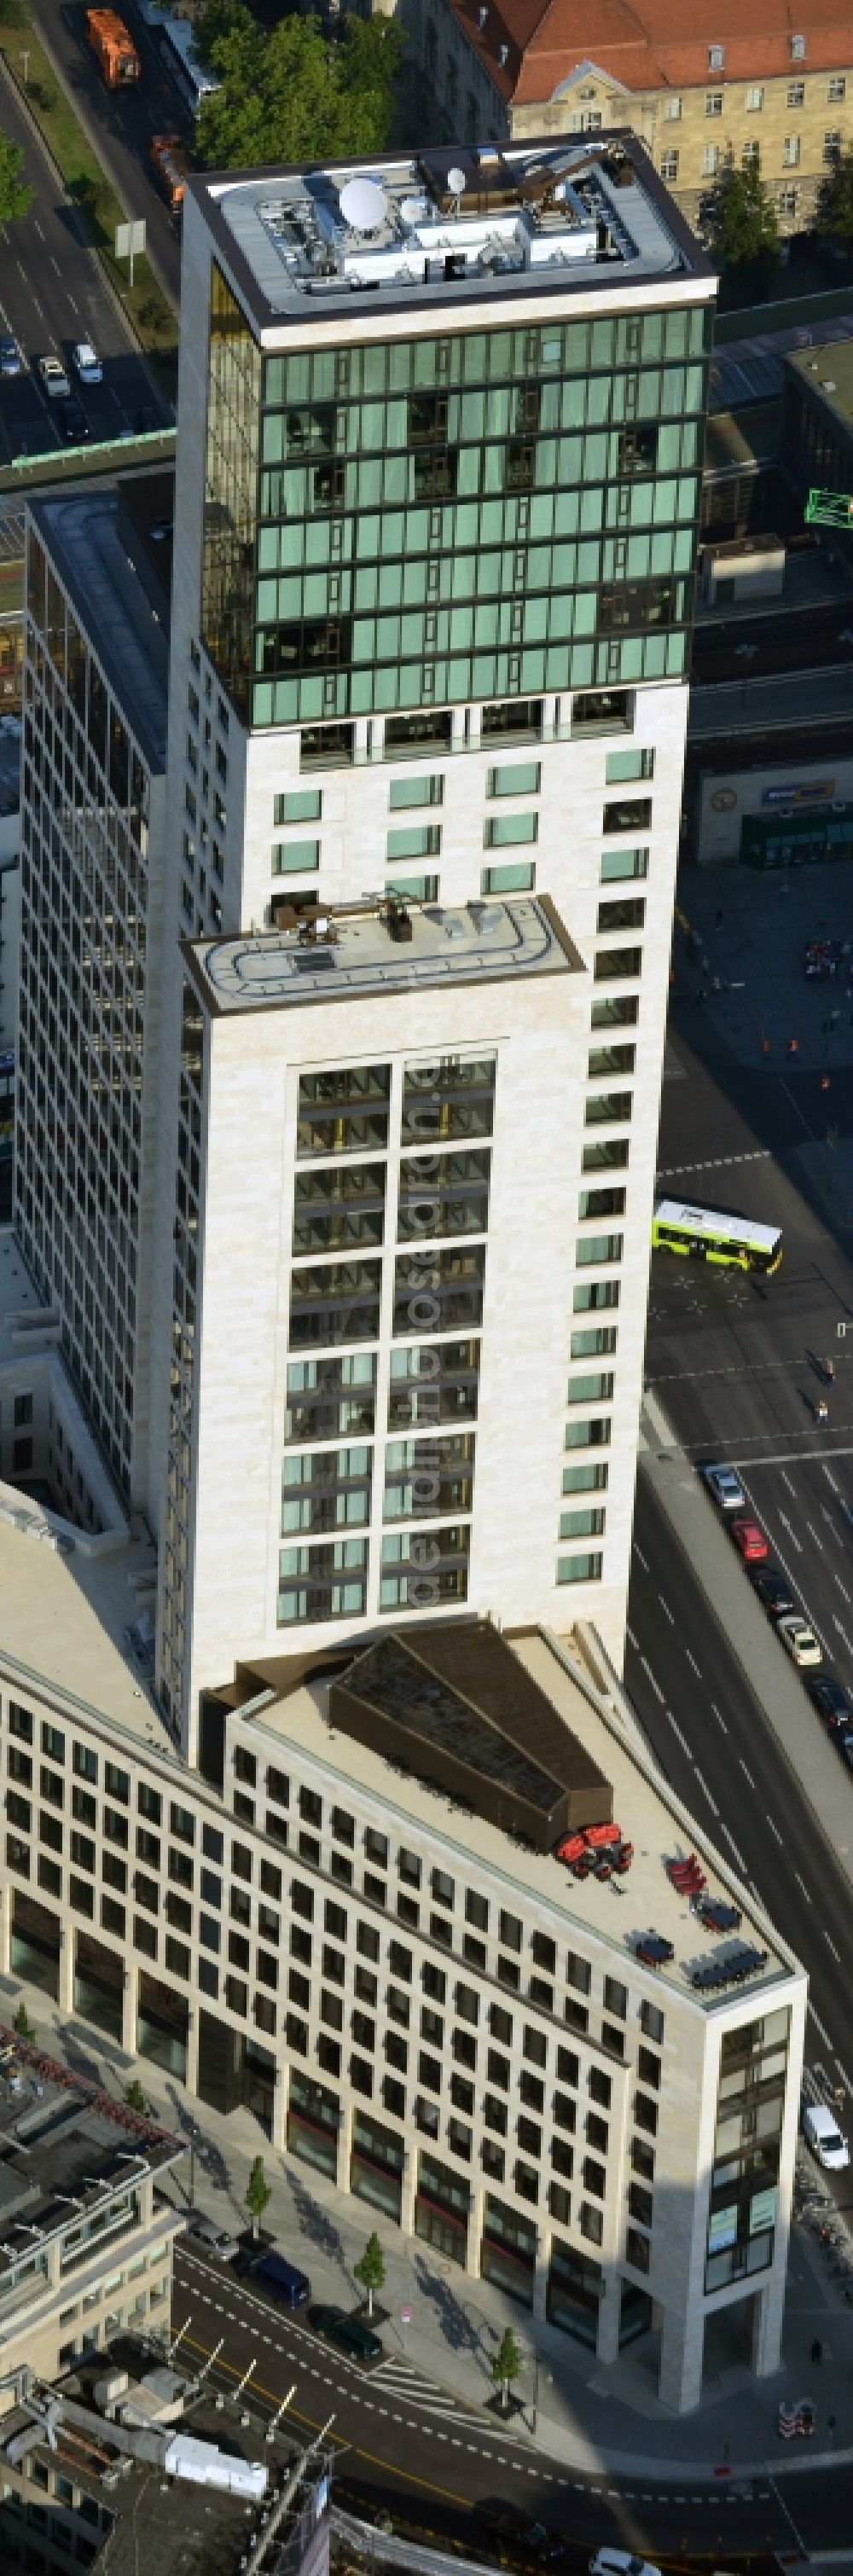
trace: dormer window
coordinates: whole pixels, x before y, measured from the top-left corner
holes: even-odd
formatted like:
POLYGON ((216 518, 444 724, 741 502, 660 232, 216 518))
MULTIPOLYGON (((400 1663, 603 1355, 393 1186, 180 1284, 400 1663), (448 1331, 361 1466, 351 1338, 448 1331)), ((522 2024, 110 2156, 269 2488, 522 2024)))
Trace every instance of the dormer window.
POLYGON ((711 71, 718 72, 724 70, 725 54, 725 48, 719 45, 709 46, 708 55, 708 66, 711 71))
POLYGON ((803 34, 793 34, 790 39, 790 45, 791 59, 795 61, 801 61, 805 59, 806 51, 806 40, 803 34))

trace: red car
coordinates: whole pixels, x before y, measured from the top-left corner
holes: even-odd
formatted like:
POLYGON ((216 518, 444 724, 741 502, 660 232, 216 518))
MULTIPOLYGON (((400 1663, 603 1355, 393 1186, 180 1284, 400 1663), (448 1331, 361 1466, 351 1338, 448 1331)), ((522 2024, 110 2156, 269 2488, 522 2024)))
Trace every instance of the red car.
POLYGON ((768 1555, 768 1546, 765 1536, 756 1522, 748 1518, 740 1517, 729 1523, 731 1535, 745 1562, 752 1563, 766 1559, 768 1555))

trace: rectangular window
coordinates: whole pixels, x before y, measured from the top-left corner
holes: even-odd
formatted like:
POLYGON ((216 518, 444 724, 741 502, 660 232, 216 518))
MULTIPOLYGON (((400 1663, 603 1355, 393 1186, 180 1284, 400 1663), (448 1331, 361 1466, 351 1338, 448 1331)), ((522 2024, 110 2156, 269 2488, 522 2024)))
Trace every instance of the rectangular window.
POLYGON ((679 165, 679 151, 672 149, 662 151, 661 162, 661 175, 665 182, 672 184, 678 179, 679 165))
POLYGON ((787 168, 795 167, 799 165, 801 150, 801 139, 799 134, 786 136, 783 141, 783 166, 787 168))
POLYGON ((578 1266, 601 1263, 614 1263, 621 1260, 623 1252, 623 1237, 619 1232, 603 1235, 583 1237, 576 1241, 575 1259, 578 1266))
POLYGON ((402 861, 438 855, 441 847, 441 827, 437 825, 414 825, 389 831, 387 835, 386 856, 389 861, 402 861))
POLYGON ((711 178, 716 176, 719 169, 721 157, 720 148, 716 145, 708 145, 702 150, 701 167, 701 175, 705 178, 711 178))
POLYGON ((677 121, 681 119, 682 111, 682 101, 680 96, 666 96, 664 103, 664 117, 666 121, 677 121))
POLYGON ((271 864, 273 874, 309 873, 318 871, 320 859, 320 842, 315 839, 296 839, 288 842, 281 842, 273 844, 271 864))
POLYGON ((829 78, 827 94, 828 102, 839 104, 844 102, 846 98, 846 79, 844 75, 834 75, 829 78))
POLYGON ((481 870, 480 886, 482 896, 496 896, 511 893, 532 892, 535 888, 535 864, 531 862, 514 862, 481 870))
POLYGON ((274 801, 274 824, 278 826, 320 821, 322 809, 322 793, 320 789, 304 790, 276 794, 274 801))
POLYGON ((635 702, 633 692, 600 690, 581 693, 572 699, 571 734, 585 736, 629 732, 633 731, 635 702))
POLYGON ((605 835, 613 835, 636 830, 650 831, 652 823, 652 799, 622 798, 605 804, 603 818, 603 828, 605 835))
MULTIPOLYGON (((614 1386, 614 1373, 602 1371, 579 1376, 569 1381, 567 1391, 567 1403, 571 1405, 591 1401, 606 1401, 612 1398, 614 1386)), ((597 1436, 597 1425, 575 1426, 576 1430, 583 1427, 597 1436)), ((569 1445, 586 1445, 574 1438, 569 1445)), ((609 1439, 609 1423, 603 1435, 609 1439)))
POLYGON ((402 876, 396 874, 386 881, 385 894, 395 894, 409 901, 430 904, 439 901, 440 882, 437 874, 424 874, 416 876, 402 876))
POLYGON ((803 80, 792 81, 788 86, 786 104, 789 109, 798 109, 803 107, 805 99, 805 85, 803 80))
POLYGON ((515 762, 494 767, 487 772, 486 793, 489 798, 497 798, 539 794, 541 782, 541 766, 539 762, 515 762))
POLYGON ((762 85, 750 85, 746 87, 745 102, 747 112, 753 113, 762 112, 764 100, 764 90, 762 85))
POLYGON ((824 165, 834 167, 840 158, 841 142, 840 130, 836 129, 824 133, 822 157, 824 165))
MULTIPOLYGON (((634 948, 603 950, 596 955, 594 971, 596 982, 612 981, 639 977, 642 965, 642 949, 638 947, 634 948)), ((584 1161, 584 1169, 594 1167, 584 1161)))
POLYGON ((442 774, 431 774, 426 776, 403 777, 390 783, 389 804, 391 811, 413 809, 443 804, 444 778, 442 774))
POLYGON ((723 111, 724 95, 722 91, 716 90, 706 94, 705 105, 705 114, 707 118, 716 119, 722 117, 723 111))
POLYGON ((538 815, 535 811, 528 814, 510 814, 488 817, 483 828, 483 847, 488 848, 527 845, 537 842, 538 836, 538 815))
POLYGON ((606 756, 605 777, 607 786, 618 785, 652 778, 654 774, 655 753, 652 747, 637 747, 629 750, 613 752, 606 756))
POLYGON ((645 880, 648 874, 649 853, 647 848, 626 846, 601 853, 600 881, 604 883, 645 880))

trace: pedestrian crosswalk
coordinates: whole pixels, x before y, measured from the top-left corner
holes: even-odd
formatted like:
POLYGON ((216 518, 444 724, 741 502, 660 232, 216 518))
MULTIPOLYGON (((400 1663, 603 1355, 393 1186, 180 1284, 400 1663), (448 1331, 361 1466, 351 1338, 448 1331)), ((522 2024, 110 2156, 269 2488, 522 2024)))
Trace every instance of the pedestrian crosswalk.
POLYGON ((486 2412, 466 2408, 447 2390, 401 2355, 386 2357, 370 2374, 371 2392, 381 2391, 385 2396, 396 2400, 402 2410, 406 2403, 417 2408, 419 2414, 429 2414, 444 2419, 458 2429, 475 2429, 480 2435, 493 2433, 500 2439, 506 2439, 506 2425, 500 2425, 486 2412))

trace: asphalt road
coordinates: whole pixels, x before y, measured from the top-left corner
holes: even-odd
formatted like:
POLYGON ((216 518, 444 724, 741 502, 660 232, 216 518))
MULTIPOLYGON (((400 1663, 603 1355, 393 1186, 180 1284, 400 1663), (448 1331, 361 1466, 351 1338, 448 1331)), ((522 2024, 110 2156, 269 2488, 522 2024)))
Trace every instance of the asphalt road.
POLYGON ((131 4, 126 13, 143 66, 142 78, 129 91, 108 91, 84 37, 84 0, 31 0, 32 21, 128 215, 146 220, 148 254, 161 286, 177 310, 180 297, 180 238, 152 174, 147 154, 151 136, 159 132, 189 133, 188 115, 173 84, 161 67, 154 38, 131 4))
MULTIPOLYGON (((823 2067, 832 2087, 842 2082, 853 2103, 853 2072, 846 1965, 849 1953, 851 1906, 849 1883, 802 1799, 773 1734, 697 1578, 642 1470, 638 1481, 625 1679, 656 1757, 675 1791, 755 1892, 808 1971, 810 1987, 807 2063, 823 2067)), ((820 1723, 804 1695, 803 1728, 820 1723)), ((853 2205, 849 2177, 837 2196, 842 2205, 853 2205)))
POLYGON ((694 631, 692 666, 695 684, 743 677, 746 667, 751 678, 778 671, 795 670, 835 661, 842 663, 850 657, 851 603, 839 599, 811 604, 806 618, 799 609, 786 608, 777 601, 755 616, 730 619, 701 616, 694 631))
POLYGON ((67 359, 73 342, 89 337, 103 360, 104 380, 100 387, 72 387, 84 404, 93 439, 106 439, 134 426, 141 409, 152 410, 150 380, 123 318, 106 289, 95 253, 81 243, 77 214, 52 177, 49 165, 32 136, 13 92, 0 71, 0 119, 4 132, 23 149, 25 175, 35 194, 28 215, 17 225, 0 229, 0 327, 15 334, 26 363, 22 376, 0 380, 0 461, 7 462, 18 453, 39 453, 62 445, 56 405, 44 395, 32 367, 37 356, 51 352, 67 359))
MULTIPOLYGON (((171 2331, 188 2326, 183 2348, 199 2367, 225 2339, 212 2374, 215 2385, 232 2392, 253 2362, 253 2399, 273 2412, 293 2387, 292 2414, 299 2428, 317 2429, 334 2417, 333 2438, 342 2455, 342 2475, 352 2509, 379 2502, 431 2521, 433 2528, 475 2530, 470 2517, 482 2517, 480 2547, 490 2511, 515 2508, 570 2538, 584 2552, 603 2539, 667 2560, 715 2556, 718 2564, 791 2544, 791 2521, 770 2479, 709 2486, 681 2474, 664 2488, 652 2472, 643 2481, 584 2476, 519 2442, 481 2407, 462 2408, 440 2388, 393 2357, 366 2371, 346 2362, 280 2306, 274 2307, 228 2272, 176 2247, 171 2331)), ((850 2495, 848 2471, 805 2480, 815 2491, 814 2512, 823 2530, 842 2531, 842 2494, 850 2495)), ((806 2489, 798 2477, 792 2507, 799 2526, 806 2489)), ((567 2565, 585 2564, 570 2553, 567 2565)))

